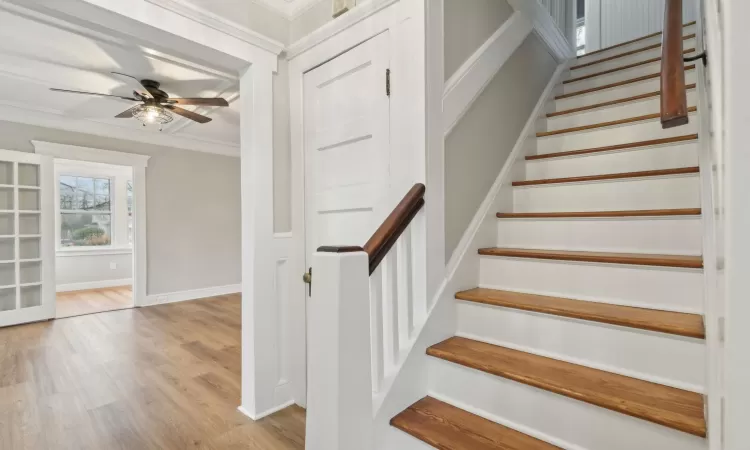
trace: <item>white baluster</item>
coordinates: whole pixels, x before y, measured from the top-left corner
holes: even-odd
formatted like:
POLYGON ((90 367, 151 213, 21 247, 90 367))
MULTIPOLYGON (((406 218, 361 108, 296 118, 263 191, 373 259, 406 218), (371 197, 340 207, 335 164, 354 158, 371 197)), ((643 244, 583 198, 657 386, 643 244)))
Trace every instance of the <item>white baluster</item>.
POLYGON ((376 393, 380 391, 384 376, 384 351, 383 294, 383 283, 382 264, 373 273, 370 278, 370 321, 372 364, 372 372, 373 392, 376 393))
POLYGON ((412 276, 412 254, 411 237, 410 233, 411 227, 409 227, 397 242, 398 264, 398 317, 399 333, 401 342, 408 342, 411 336, 414 326, 412 276))
POLYGON ((397 277, 398 271, 397 260, 398 252, 395 246, 391 251, 384 259, 382 263, 383 267, 383 331, 385 370, 386 376, 393 372, 397 364, 400 353, 399 328, 398 325, 398 300, 397 277))

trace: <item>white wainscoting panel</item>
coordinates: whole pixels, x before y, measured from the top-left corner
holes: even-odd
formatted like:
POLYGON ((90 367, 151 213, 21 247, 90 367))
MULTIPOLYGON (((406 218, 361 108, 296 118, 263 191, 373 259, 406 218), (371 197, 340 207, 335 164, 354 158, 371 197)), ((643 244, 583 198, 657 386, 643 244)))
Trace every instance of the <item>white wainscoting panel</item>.
MULTIPOLYGON (((664 0, 588 0, 586 12, 587 39, 586 46, 587 52, 593 51, 662 31, 664 15, 664 0)), ((697 16, 696 2, 686 1, 683 4, 683 19, 685 23, 696 20, 697 16)))

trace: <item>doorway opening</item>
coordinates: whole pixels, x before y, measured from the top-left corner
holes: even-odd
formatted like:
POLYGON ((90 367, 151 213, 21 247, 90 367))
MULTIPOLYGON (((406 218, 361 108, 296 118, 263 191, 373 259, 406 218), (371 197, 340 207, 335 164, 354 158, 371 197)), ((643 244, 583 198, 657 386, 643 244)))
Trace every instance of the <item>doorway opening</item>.
POLYGON ((63 318, 108 311, 134 308, 133 283, 134 260, 133 231, 133 214, 134 196, 132 167, 79 160, 54 159, 55 190, 55 246, 56 318, 63 318))

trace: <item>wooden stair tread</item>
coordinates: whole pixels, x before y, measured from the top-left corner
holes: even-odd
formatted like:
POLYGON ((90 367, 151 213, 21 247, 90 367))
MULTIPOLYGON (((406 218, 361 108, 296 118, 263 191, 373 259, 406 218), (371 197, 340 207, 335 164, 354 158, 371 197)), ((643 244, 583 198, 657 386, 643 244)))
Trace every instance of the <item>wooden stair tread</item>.
MULTIPOLYGON (((650 114, 637 116, 611 121, 603 122, 587 125, 567 128, 537 133, 537 137, 545 137, 590 130, 638 122, 657 119, 661 117, 661 113, 650 114)), ((697 107, 693 106, 688 108, 688 113, 693 113, 697 111, 697 107)))
POLYGON ((636 210, 603 211, 565 212, 527 213, 497 213, 496 216, 501 219, 518 219, 541 218, 601 218, 624 217, 652 217, 675 216, 701 216, 701 208, 685 208, 683 209, 636 210))
POLYGON ((412 436, 439 449, 454 450, 552 450, 560 448, 514 430, 430 397, 425 397, 391 419, 390 424, 412 436))
POLYGON ((596 175, 572 177, 517 181, 513 182, 512 186, 516 187, 537 185, 558 184, 564 183, 583 182, 623 179, 673 175, 699 173, 699 166, 689 167, 631 172, 596 175))
MULTIPOLYGON (((661 96, 661 91, 654 91, 648 93, 600 103, 556 112, 546 114, 546 117, 550 118, 565 115, 612 106, 623 104, 645 99, 657 97, 661 96)), ((691 90, 696 88, 696 83, 686 85, 686 90, 691 90)))
POLYGON ((604 252, 549 250, 543 250, 508 248, 483 248, 478 251, 479 255, 540 259, 617 264, 689 268, 703 269, 703 256, 681 255, 644 254, 604 252))
POLYGON ((454 337, 430 347, 427 351, 428 355, 575 399, 702 437, 706 436, 703 396, 700 394, 590 368, 459 337, 454 337))
POLYGON ((701 339, 705 339, 705 330, 702 316, 695 314, 691 314, 623 306, 594 302, 481 288, 477 288, 457 293, 456 298, 462 300, 491 305, 604 323, 671 334, 701 339))
MULTIPOLYGON (((659 43, 626 52, 609 57, 600 59, 586 63, 579 64, 571 67, 570 70, 575 70, 610 61, 655 49, 659 48, 663 45, 659 43)), ((683 36, 683 41, 695 38, 695 34, 683 36)), ((692 49, 693 52, 696 49, 692 49)))
MULTIPOLYGON (((606 85, 578 91, 566 94, 562 94, 555 97, 556 100, 563 99, 609 89, 652 79, 658 78, 662 75, 659 73, 656 73, 617 82, 606 85)), ((685 66, 685 71, 694 70, 696 65, 693 64, 685 66)))
POLYGON ((543 159, 562 157, 612 151, 660 145, 698 140, 698 134, 687 135, 628 143, 601 147, 577 150, 536 155, 529 155, 524 158, 529 161, 543 159))
POLYGON ((563 81, 563 84, 568 84, 589 79, 608 74, 614 73, 632 68, 638 67, 644 65, 646 65, 660 61, 662 57, 653 58, 619 67, 591 74, 570 79, 563 81))
MULTIPOLYGON (((657 32, 642 37, 631 40, 618 44, 601 49, 587 53, 578 57, 577 59, 581 59, 587 56, 593 55, 608 51, 617 48, 625 46, 644 40, 659 36, 663 33, 661 32, 657 32)), ((693 21, 687 23, 682 26, 686 27, 697 24, 693 21)))

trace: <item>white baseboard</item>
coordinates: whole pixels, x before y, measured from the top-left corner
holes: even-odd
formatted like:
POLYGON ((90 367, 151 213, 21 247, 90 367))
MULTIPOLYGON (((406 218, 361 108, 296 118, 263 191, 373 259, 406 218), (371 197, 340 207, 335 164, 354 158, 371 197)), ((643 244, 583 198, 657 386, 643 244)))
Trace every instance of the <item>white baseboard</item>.
POLYGON ((67 292, 84 290, 108 288, 111 287, 117 287, 130 285, 132 286, 133 281, 131 277, 126 279, 105 280, 99 281, 85 282, 65 284, 58 284, 56 287, 56 292, 67 292))
POLYGON ((278 406, 265 411, 256 415, 250 414, 249 411, 242 406, 238 407, 238 411, 244 415, 255 421, 259 420, 265 417, 273 414, 289 407, 295 404, 293 399, 278 406))
POLYGON ((167 293, 159 294, 151 294, 147 295, 147 306, 170 303, 186 301, 216 296, 232 294, 241 292, 242 288, 241 284, 230 285, 213 287, 167 293))

